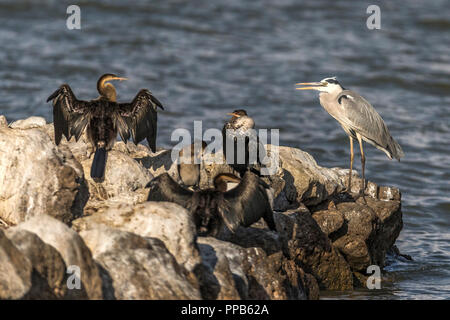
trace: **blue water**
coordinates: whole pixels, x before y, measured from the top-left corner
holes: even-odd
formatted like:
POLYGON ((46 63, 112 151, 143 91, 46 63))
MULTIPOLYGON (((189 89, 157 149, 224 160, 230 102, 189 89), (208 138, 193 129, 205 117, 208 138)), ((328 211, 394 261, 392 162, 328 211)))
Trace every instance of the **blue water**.
POLYGON ((116 84, 119 100, 131 100, 140 88, 149 88, 167 109, 159 117, 158 146, 171 147, 170 134, 176 128, 193 128, 193 120, 203 120, 203 128, 221 128, 228 112, 238 108, 245 108, 260 128, 280 128, 280 144, 298 147, 312 154, 322 166, 348 167, 348 140, 341 128, 319 105, 317 93, 294 91, 295 82, 316 81, 328 76, 337 76, 344 86, 360 93, 370 101, 385 120, 392 134, 402 146, 406 155, 402 162, 390 161, 379 151, 367 145, 367 177, 378 184, 393 185, 402 190, 404 228, 397 242, 399 249, 413 257, 414 261, 397 261, 388 268, 380 290, 360 290, 349 293, 323 293, 323 298, 378 299, 450 299, 450 293, 450 62, 450 6, 448 1, 317 1, 237 1, 113 1, 77 2, 81 9, 81 30, 67 30, 66 25, 66 8, 72 1, 18 1, 0 1, 0 110, 10 121, 34 115, 43 116, 51 122, 51 108, 44 100, 62 83, 67 81, 80 99, 96 98, 95 83, 100 74, 110 72, 129 77, 129 81, 116 84), (372 3, 381 7, 381 30, 368 30, 366 9, 372 3))

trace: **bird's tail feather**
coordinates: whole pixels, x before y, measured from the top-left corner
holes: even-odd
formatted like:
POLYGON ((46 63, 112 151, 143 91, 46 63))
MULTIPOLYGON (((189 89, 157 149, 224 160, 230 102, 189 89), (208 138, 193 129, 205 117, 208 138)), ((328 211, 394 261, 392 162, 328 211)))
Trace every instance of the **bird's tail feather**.
POLYGON ((91 178, 97 178, 101 179, 104 175, 106 165, 106 161, 107 153, 105 148, 97 148, 96 152, 95 153, 91 168, 91 178))

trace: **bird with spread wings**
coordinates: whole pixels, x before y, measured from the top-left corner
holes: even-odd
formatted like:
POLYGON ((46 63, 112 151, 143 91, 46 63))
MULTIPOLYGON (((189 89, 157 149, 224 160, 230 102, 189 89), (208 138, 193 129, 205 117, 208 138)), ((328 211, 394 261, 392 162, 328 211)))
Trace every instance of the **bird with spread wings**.
POLYGON ((86 129, 88 139, 95 153, 91 169, 91 177, 98 179, 103 178, 106 165, 107 153, 113 146, 118 133, 125 143, 131 136, 135 145, 146 138, 153 153, 156 149, 157 123, 157 107, 164 109, 162 105, 147 88, 140 90, 131 103, 120 103, 116 101, 116 89, 109 81, 116 80, 127 80, 127 78, 119 77, 113 74, 105 74, 97 81, 97 89, 100 95, 98 98, 88 101, 78 100, 68 84, 61 85, 46 101, 53 101, 53 108, 55 143, 59 145, 63 135, 69 140, 73 137, 78 141, 82 133, 86 129))

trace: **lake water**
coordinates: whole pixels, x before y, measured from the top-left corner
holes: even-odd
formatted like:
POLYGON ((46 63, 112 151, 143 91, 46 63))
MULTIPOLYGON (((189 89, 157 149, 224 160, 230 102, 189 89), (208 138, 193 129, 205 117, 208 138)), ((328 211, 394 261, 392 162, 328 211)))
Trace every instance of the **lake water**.
MULTIPOLYGON (((317 81, 328 76, 336 76, 345 87, 359 92, 373 104, 405 151, 406 156, 401 162, 389 161, 382 152, 367 145, 366 177, 378 184, 396 186, 402 190, 404 228, 397 242, 399 249, 415 258, 410 262, 397 262, 388 267, 380 290, 362 290, 340 293, 323 293, 322 298, 377 299, 450 299, 450 289, 450 6, 447 0, 421 1, 297 1, 291 0, 269 1, 172 1, 78 1, 81 11, 81 30, 67 30, 66 24, 68 1, 0 1, 0 111, 10 121, 34 115, 42 116, 52 122, 51 107, 44 100, 63 82, 69 83, 78 98, 89 99, 97 96, 95 84, 101 74, 110 72, 129 77, 129 81, 116 84, 119 101, 131 100, 140 88, 149 88, 167 109, 159 117, 157 146, 168 147, 174 145, 169 138, 175 128, 193 129, 193 120, 203 120, 203 128, 221 128, 227 118, 226 113, 243 107, 254 119, 258 128, 280 128, 280 144, 300 148, 312 154, 321 166, 349 167, 348 139, 342 129, 320 106, 316 92, 293 90, 296 82, 317 81), (367 6, 377 3, 381 9, 381 30, 369 30, 366 26, 367 6)), ((359 152, 354 165, 359 169, 359 152)))

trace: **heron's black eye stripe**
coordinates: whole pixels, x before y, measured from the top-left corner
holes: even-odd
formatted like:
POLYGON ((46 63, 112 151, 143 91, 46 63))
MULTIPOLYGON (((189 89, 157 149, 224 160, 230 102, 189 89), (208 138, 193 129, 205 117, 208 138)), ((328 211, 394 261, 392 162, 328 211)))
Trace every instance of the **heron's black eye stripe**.
POLYGON ((326 81, 329 83, 337 84, 338 82, 336 80, 332 79, 327 79, 326 81))

